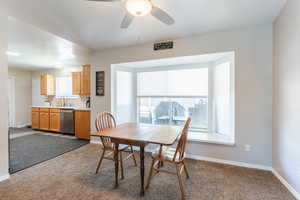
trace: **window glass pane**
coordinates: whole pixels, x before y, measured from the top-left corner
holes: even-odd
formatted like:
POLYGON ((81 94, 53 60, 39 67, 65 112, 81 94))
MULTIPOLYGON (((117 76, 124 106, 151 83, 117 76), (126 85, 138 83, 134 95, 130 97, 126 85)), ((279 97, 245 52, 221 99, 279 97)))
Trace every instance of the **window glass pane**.
POLYGON ((187 118, 192 116, 192 122, 189 130, 196 131, 212 132, 229 135, 232 135, 232 116, 231 94, 231 62, 225 62, 214 66, 212 66, 210 74, 208 68, 184 69, 164 71, 144 72, 137 73, 137 86, 138 112, 137 116, 140 123, 156 124, 163 125, 173 125, 182 126, 187 118), (210 96, 208 99, 208 92, 210 96))
POLYGON ((196 130, 207 131, 208 129, 208 68, 199 68, 195 69, 185 69, 165 71, 146 72, 138 73, 137 76, 137 82, 139 105, 139 109, 138 118, 140 123, 144 123, 166 125, 175 125, 182 126, 187 118, 190 116, 193 118, 192 123, 190 128, 196 130))
POLYGON ((79 97, 72 94, 72 77, 57 77, 56 80, 56 97, 79 97))
POLYGON ((214 71, 214 89, 213 93, 214 99, 214 128, 216 133, 227 134, 225 135, 230 134, 230 101, 230 64, 231 63, 228 62, 215 66, 214 71))
POLYGON ((208 92, 208 68, 199 68, 197 69, 176 70, 166 71, 146 72, 138 73, 137 77, 138 85, 138 92, 137 92, 139 96, 207 96, 208 92))
POLYGON ((140 123, 157 124, 162 125, 175 125, 182 126, 187 118, 187 117, 191 116, 193 120, 190 129, 200 130, 204 131, 208 129, 208 108, 207 97, 192 98, 186 97, 181 98, 161 97, 139 97, 139 112, 138 117, 140 123))
POLYGON ((134 115, 133 109, 134 111, 133 103, 134 93, 133 95, 132 78, 132 73, 123 71, 117 71, 116 75, 117 85, 117 92, 116 96, 117 104, 117 117, 118 123, 132 122, 134 115))

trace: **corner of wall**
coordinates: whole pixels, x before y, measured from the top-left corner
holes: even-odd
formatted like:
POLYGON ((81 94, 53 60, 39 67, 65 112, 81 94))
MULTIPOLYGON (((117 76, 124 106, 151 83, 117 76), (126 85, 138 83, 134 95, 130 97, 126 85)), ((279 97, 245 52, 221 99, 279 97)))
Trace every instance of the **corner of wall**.
POLYGON ((273 168, 272 171, 272 172, 276 178, 278 178, 283 185, 288 189, 297 200, 300 200, 300 193, 297 192, 295 188, 290 185, 280 174, 280 173, 276 171, 277 170, 273 168))

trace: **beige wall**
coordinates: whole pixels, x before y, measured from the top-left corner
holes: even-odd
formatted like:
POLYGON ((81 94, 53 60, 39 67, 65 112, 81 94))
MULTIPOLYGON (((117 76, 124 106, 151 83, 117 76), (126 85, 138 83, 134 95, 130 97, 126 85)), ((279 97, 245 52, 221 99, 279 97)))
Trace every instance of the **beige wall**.
POLYGON ((7 62, 7 57, 5 53, 7 48, 7 37, 6 32, 7 28, 7 17, 4 13, 0 6, 0 25, 1 29, 0 34, 0 82, 1 82, 0 86, 0 90, 2 93, 2 95, 0 95, 0 111, 1 109, 0 116, 0 180, 7 178, 8 174, 8 100, 7 85, 8 81, 7 62))
POLYGON ((236 146, 228 146, 197 143, 190 143, 188 147, 188 152, 196 155, 228 160, 244 162, 261 165, 271 166, 272 148, 272 47, 272 25, 263 25, 234 31, 214 33, 201 36, 175 40, 175 47, 173 50, 153 51, 153 43, 136 46, 99 51, 92 55, 93 76, 92 77, 92 121, 98 112, 111 109, 110 82, 110 68, 111 64, 163 58, 171 57, 195 55, 210 53, 229 51, 235 51, 236 55, 235 65, 235 88, 236 94, 235 103, 235 115, 236 119, 235 124, 236 146), (106 97, 101 97, 95 96, 95 71, 106 70, 106 97), (252 146, 252 151, 248 152, 244 151, 244 145, 249 144, 252 146))
POLYGON ((9 66, 8 71, 8 75, 14 77, 15 81, 15 124, 17 127, 31 124, 31 116, 32 94, 32 80, 31 73, 33 72, 14 68, 9 66))
POLYGON ((300 63, 299 59, 300 51, 300 0, 289 0, 282 12, 275 22, 274 35, 274 107, 273 140, 273 168, 297 191, 300 200, 300 116, 300 63))

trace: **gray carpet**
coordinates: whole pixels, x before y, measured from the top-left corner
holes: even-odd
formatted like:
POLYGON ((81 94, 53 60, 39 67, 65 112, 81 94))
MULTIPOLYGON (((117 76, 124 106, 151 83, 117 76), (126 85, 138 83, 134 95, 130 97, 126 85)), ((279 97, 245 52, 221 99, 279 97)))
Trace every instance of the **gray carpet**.
MULTIPOLYGON (((131 159, 124 162, 125 179, 121 180, 118 188, 114 190, 114 165, 112 161, 104 160, 99 174, 95 174, 97 163, 101 154, 100 146, 95 144, 88 144, 78 149, 14 174, 7 180, 0 183, 0 199, 3 200, 180 200, 181 195, 176 176, 162 173, 159 173, 154 176, 150 186, 143 198, 139 197, 140 187, 140 183, 139 168, 133 167, 133 163, 131 159)), ((186 179, 183 173, 182 177, 186 193, 186 200, 296 200, 271 172, 200 161, 191 160, 187 160, 187 166, 190 173, 190 179, 186 179)), ((148 176, 151 159, 150 155, 146 153, 145 160, 146 181, 148 176)), ((164 167, 173 171, 175 166, 165 163, 164 167)))
POLYGON ((10 134, 16 134, 28 132, 32 131, 32 129, 27 127, 19 128, 11 127, 9 128, 10 134))
POLYGON ((57 136, 51 136, 34 134, 27 136, 15 138, 10 140, 10 173, 14 173, 42 162, 58 156, 64 153, 71 151, 89 143, 88 141, 61 137, 57 136))

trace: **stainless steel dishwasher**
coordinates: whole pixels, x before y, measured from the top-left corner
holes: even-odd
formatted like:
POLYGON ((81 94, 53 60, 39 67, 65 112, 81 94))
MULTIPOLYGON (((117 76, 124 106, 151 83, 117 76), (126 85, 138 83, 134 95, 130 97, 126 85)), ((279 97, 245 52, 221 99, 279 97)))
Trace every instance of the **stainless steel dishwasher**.
POLYGON ((68 109, 63 108, 60 112, 61 113, 60 120, 61 129, 62 133, 75 134, 74 127, 74 110, 72 109, 68 109))

